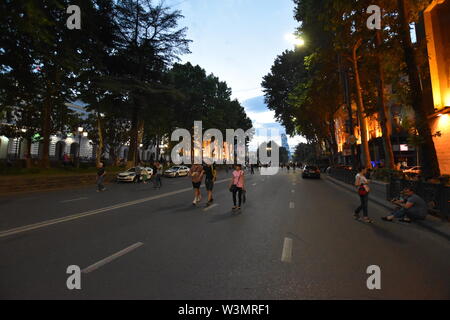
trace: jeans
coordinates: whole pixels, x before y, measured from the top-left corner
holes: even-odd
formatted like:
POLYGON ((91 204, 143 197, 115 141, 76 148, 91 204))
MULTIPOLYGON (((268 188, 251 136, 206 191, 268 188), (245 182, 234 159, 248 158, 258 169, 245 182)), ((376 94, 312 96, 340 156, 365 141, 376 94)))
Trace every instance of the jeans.
POLYGON ((356 209, 355 214, 359 215, 359 214, 362 210, 363 212, 364 217, 368 217, 368 206, 369 196, 368 194, 363 196, 360 195, 360 199, 361 205, 356 209))
POLYGON ((237 206, 241 207, 242 202, 242 198, 243 190, 242 188, 236 188, 233 192, 233 202, 235 207, 237 202, 236 195, 238 195, 239 205, 237 206))
POLYGON ((153 183, 154 188, 161 188, 162 186, 161 174, 157 174, 154 176, 153 183))
POLYGON ((101 191, 105 189, 104 184, 103 186, 104 180, 104 176, 99 176, 101 177, 97 177, 97 187, 99 191, 101 191))
POLYGON ((414 210, 412 209, 401 208, 393 212, 393 216, 398 219, 403 219, 405 216, 411 220, 423 220, 426 218, 419 214, 414 210))

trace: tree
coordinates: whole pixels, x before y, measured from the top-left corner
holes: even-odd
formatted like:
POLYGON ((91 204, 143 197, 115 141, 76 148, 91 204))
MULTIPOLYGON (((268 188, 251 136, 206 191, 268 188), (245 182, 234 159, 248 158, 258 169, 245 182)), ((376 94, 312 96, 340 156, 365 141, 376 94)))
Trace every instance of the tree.
POLYGON ((422 173, 427 178, 440 176, 440 169, 432 134, 428 120, 428 111, 424 100, 423 93, 420 83, 420 79, 417 67, 418 65, 416 55, 412 43, 410 33, 410 26, 412 15, 411 9, 419 10, 424 8, 429 2, 425 1, 411 0, 397 0, 398 12, 399 33, 406 63, 410 89, 411 103, 416 115, 415 124, 420 139, 419 146, 421 162, 423 166, 422 173))
POLYGON ((125 0, 116 3, 114 9, 115 15, 114 20, 118 30, 115 56, 117 69, 115 74, 117 79, 116 88, 121 91, 129 110, 131 124, 130 145, 127 167, 135 165, 140 138, 145 127, 145 119, 140 116, 144 110, 151 110, 155 114, 157 106, 152 104, 152 100, 165 89, 162 85, 161 81, 164 70, 181 54, 188 53, 188 45, 190 41, 185 38, 186 28, 177 29, 178 21, 182 16, 179 11, 173 11, 162 4, 155 5, 149 0, 125 0))
POLYGON ((80 3, 82 1, 50 0, 48 1, 10 1, 2 2, 2 10, 6 24, 2 31, 2 59, 6 58, 7 62, 2 73, 2 78, 11 77, 15 99, 21 103, 38 107, 41 120, 40 132, 43 139, 42 143, 41 162, 42 167, 49 167, 49 157, 50 135, 65 125, 68 113, 65 104, 75 98, 76 93, 73 89, 76 85, 76 79, 82 60, 82 54, 79 50, 83 40, 81 35, 75 30, 69 30, 66 25, 67 16, 66 10, 69 5, 74 4, 86 7, 93 5, 91 1, 80 3), (12 61, 11 57, 19 53, 25 60, 12 61), (24 88, 31 87, 30 94, 26 94, 24 88))

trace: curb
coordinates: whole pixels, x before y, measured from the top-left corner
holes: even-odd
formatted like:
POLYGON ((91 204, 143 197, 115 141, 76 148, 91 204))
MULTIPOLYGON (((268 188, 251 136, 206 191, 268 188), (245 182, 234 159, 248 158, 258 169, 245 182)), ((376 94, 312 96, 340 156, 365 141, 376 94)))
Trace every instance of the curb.
MULTIPOLYGON (((436 223, 442 222, 441 220, 432 216, 428 215, 427 218, 428 221, 415 221, 415 224, 431 232, 444 238, 450 242, 450 225, 443 226, 449 230, 442 231, 436 227, 431 224, 436 223), (429 221, 433 219, 435 221, 429 221)), ((387 200, 383 200, 375 197, 369 197, 369 200, 383 207, 391 212, 395 209, 387 200)), ((325 175, 327 181, 331 182, 350 191, 354 191, 354 189, 349 185, 332 177, 325 175)), ((444 224, 447 222, 443 222, 444 224)))

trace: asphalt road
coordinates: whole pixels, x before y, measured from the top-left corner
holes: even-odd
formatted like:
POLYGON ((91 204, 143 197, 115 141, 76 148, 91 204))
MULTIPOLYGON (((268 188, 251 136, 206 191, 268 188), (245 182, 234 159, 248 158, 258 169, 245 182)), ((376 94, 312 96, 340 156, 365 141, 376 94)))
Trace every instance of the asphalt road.
POLYGON ((383 208, 370 203, 370 213, 376 222, 372 225, 354 221, 351 216, 358 200, 357 196, 325 180, 303 180, 298 173, 284 171, 275 176, 247 176, 248 200, 240 214, 231 213, 232 201, 225 175, 221 174, 215 192, 215 205, 208 210, 202 205, 195 208, 189 178, 163 179, 163 189, 155 191, 150 185, 121 184, 110 185, 107 192, 95 193, 95 187, 73 190, 34 194, 0 199, 0 299, 7 299, 239 299, 450 299, 450 242, 416 226, 382 222, 379 218, 387 213, 383 208), (82 271, 81 290, 67 290, 66 281, 69 276, 66 272, 69 265, 78 265, 82 271), (381 268, 381 290, 368 290, 366 283, 368 276, 366 269, 374 264, 381 268))

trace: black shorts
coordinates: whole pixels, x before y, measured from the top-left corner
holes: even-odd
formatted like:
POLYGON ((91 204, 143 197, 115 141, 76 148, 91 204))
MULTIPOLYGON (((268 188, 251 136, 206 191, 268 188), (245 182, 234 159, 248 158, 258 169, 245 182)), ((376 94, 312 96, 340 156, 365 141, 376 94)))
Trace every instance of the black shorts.
POLYGON ((205 184, 207 191, 213 191, 214 185, 214 181, 212 180, 207 180, 206 179, 205 184))
POLYGON ((192 182, 193 188, 196 189, 200 189, 201 185, 201 182, 192 182))

